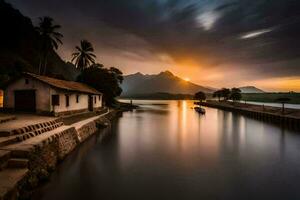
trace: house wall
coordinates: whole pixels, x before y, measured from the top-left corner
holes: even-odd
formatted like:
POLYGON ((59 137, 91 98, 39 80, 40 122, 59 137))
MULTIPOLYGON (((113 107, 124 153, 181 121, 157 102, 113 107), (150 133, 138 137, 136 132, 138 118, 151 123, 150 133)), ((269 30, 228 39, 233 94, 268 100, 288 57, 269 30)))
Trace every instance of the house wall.
MULTIPOLYGON (((61 113, 65 112, 67 114, 71 112, 77 111, 78 112, 87 111, 88 109, 88 95, 86 94, 79 94, 78 92, 79 97, 79 101, 77 104, 76 99, 76 95, 78 94, 72 93, 68 93, 60 90, 52 89, 51 90, 51 96, 54 95, 59 95, 59 105, 53 106, 51 106, 51 112, 53 111, 56 113, 61 113), (69 106, 66 105, 66 95, 70 96, 69 97, 69 106)), ((50 105, 52 105, 52 98, 49 100, 51 101, 50 105)))
POLYGON ((93 102, 93 106, 96 110, 102 107, 102 95, 93 95, 93 99, 94 97, 93 102), (96 99, 96 104, 95 101, 95 97, 96 99))
POLYGON ((14 108, 15 103, 14 92, 17 90, 35 90, 36 92, 36 108, 37 112, 49 112, 50 108, 50 86, 34 79, 28 78, 27 78, 29 81, 27 85, 25 82, 25 78, 21 78, 8 86, 4 91, 4 105, 3 105, 5 109, 9 109, 13 110, 14 108))
MULTIPOLYGON (((74 93, 70 93, 55 89, 51 89, 50 93, 51 95, 49 96, 55 95, 59 95, 59 105, 53 106, 51 106, 51 112, 57 113, 55 114, 57 115, 65 115, 82 112, 88 111, 89 101, 89 95, 87 94, 74 93), (67 106, 66 101, 66 95, 70 96, 69 97, 69 106, 67 106), (78 95, 79 95, 79 100, 77 104, 76 97, 78 95)), ((102 95, 100 95, 100 99, 99 100, 99 95, 92 95, 93 99, 93 108, 96 110, 102 107, 102 95), (96 98, 96 104, 95 101, 95 96, 96 98)), ((50 98, 50 101, 52 101, 52 98, 50 98)), ((52 102, 49 104, 52 105, 52 102)))
MULTIPOLYGON (((46 84, 37 80, 31 78, 27 78, 29 81, 27 85, 24 78, 21 78, 7 87, 4 92, 4 108, 7 109, 13 110, 15 105, 14 98, 14 91, 19 90, 36 90, 36 108, 37 112, 42 113, 50 113, 54 112, 56 116, 57 115, 64 115, 88 111, 89 94, 75 93, 73 91, 72 93, 62 90, 53 88, 46 84), (59 95, 59 100, 60 102, 58 106, 52 106, 52 95, 59 95), (70 96, 69 97, 69 106, 66 105, 66 95, 70 96), (76 95, 79 94, 79 103, 76 102, 76 95)), ((102 106, 102 94, 99 100, 99 95, 92 95, 93 99, 93 106, 94 110, 99 110, 102 106)))

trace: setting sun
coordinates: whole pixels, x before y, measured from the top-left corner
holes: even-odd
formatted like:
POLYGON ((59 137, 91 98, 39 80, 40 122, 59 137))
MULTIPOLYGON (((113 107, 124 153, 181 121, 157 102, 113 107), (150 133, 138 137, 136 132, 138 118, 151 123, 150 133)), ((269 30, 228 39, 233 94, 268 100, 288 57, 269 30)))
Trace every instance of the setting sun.
POLYGON ((184 78, 185 81, 189 82, 190 80, 190 78, 184 78))

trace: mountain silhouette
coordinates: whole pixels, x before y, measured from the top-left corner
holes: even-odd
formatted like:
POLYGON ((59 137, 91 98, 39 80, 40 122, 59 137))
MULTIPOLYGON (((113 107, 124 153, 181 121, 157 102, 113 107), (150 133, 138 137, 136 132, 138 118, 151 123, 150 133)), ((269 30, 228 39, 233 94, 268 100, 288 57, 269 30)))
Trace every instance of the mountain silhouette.
POLYGON ((243 87, 238 88, 240 89, 242 93, 264 93, 266 92, 254 86, 245 86, 243 87))
POLYGON ((139 72, 139 73, 124 76, 124 80, 122 84, 123 91, 122 96, 127 96, 145 94, 163 93, 178 94, 194 94, 197 92, 202 91, 206 93, 212 93, 214 90, 211 88, 198 85, 188 81, 186 81, 176 76, 170 71, 165 71, 158 74, 150 75, 145 75, 139 72))

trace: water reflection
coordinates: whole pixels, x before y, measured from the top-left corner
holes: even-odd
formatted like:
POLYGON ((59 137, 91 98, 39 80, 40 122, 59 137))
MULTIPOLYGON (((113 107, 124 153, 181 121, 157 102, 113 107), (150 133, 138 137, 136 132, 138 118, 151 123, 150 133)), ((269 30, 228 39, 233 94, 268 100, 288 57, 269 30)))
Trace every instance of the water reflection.
POLYGON ((96 140, 90 145, 84 145, 64 162, 58 172, 53 176, 52 180, 42 192, 42 199, 84 199, 125 199, 129 198, 136 199, 300 199, 300 194, 298 190, 300 183, 300 138, 298 134, 272 125, 232 113, 206 107, 206 115, 199 115, 192 108, 194 103, 190 101, 138 101, 141 107, 138 111, 124 113, 123 117, 116 121, 112 128, 113 137, 103 141, 96 140))

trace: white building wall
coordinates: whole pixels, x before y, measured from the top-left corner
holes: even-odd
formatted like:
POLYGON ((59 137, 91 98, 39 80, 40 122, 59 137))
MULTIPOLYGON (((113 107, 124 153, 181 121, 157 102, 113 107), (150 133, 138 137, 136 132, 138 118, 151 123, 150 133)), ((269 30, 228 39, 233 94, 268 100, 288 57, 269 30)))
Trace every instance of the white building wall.
POLYGON ((17 90, 35 90, 36 92, 36 107, 37 111, 49 111, 51 106, 50 101, 50 86, 34 79, 28 78, 28 84, 26 84, 25 79, 26 78, 22 78, 9 85, 4 91, 4 108, 13 109, 15 104, 14 100, 14 92, 17 90))
POLYGON ((97 109, 97 108, 101 108, 102 106, 102 95, 93 95, 93 107, 97 109), (95 100, 96 98, 96 102, 95 100))
MULTIPOLYGON (((57 106, 51 106, 51 112, 53 111, 56 113, 72 111, 88 110, 88 95, 86 94, 72 93, 68 93, 66 92, 54 89, 51 89, 51 96, 54 95, 59 95, 59 105, 57 106), (66 95, 70 96, 69 97, 69 106, 66 105, 66 95), (77 104, 76 99, 76 95, 78 94, 79 96, 79 101, 77 104)), ((52 105, 52 102, 49 104, 52 105)), ((51 100, 49 101, 52 101, 52 97, 51 100)))

